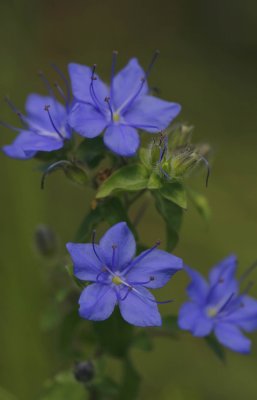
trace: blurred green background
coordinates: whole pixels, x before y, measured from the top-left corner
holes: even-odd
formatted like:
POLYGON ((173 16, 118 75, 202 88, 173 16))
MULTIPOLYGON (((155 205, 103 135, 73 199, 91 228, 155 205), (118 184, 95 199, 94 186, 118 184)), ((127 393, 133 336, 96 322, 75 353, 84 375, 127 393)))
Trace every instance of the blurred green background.
MULTIPOLYGON (((161 97, 181 103, 184 109, 178 120, 191 122, 195 127, 195 140, 210 142, 214 149, 215 159, 209 187, 206 191, 202 180, 195 181, 195 186, 206 192, 213 211, 212 222, 208 228, 192 208, 186 212, 180 242, 175 252, 189 264, 206 272, 211 265, 232 251, 238 252, 241 271, 257 258, 257 212, 256 208, 257 188, 257 164, 256 160, 257 138, 256 54, 257 50, 257 3, 253 0, 125 0, 75 0, 71 1, 40 0, 1 0, 0 5, 0 97, 8 94, 21 107, 27 94, 34 91, 45 93, 36 74, 38 68, 50 72, 49 63, 54 61, 64 70, 70 60, 91 65, 96 62, 102 75, 108 80, 112 49, 119 49, 119 66, 123 66, 131 56, 137 56, 145 67, 155 48, 161 49, 161 55, 150 78, 150 84, 161 89, 161 97)), ((0 221, 1 225, 0 280, 0 385, 22 400, 35 400, 43 382, 61 367, 52 337, 41 332, 40 319, 48 298, 47 285, 43 278, 42 264, 33 252, 32 237, 38 223, 49 223, 60 235, 62 245, 72 238, 77 227, 87 210, 92 194, 71 185, 58 173, 50 177, 45 192, 40 190, 40 175, 35 161, 23 162, 9 159, 1 154, 0 164, 1 190, 0 221)), ((226 366, 220 363, 201 340, 186 335, 181 341, 158 339, 153 353, 134 352, 133 356, 138 369, 144 377, 140 399, 187 400, 257 399, 257 337, 253 338, 253 354, 247 357, 229 353, 226 366)), ((149 245, 162 235, 163 226, 153 207, 149 209, 139 228, 143 239, 149 245)), ((162 306, 163 313, 175 311, 185 296, 183 292, 188 278, 181 272, 161 293, 162 298, 171 294, 177 301, 171 306, 162 306)), ((0 110, 1 118, 14 123, 15 118, 1 101, 0 110)), ((1 128, 0 144, 6 144, 12 140, 13 134, 1 128)), ((257 297, 257 287, 251 289, 257 297)))

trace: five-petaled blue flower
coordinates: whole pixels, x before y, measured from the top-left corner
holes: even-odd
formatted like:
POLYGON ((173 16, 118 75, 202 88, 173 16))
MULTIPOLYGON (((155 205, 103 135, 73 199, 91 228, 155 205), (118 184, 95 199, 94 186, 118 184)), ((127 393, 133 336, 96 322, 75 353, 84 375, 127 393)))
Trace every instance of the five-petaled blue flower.
POLYGON ((257 301, 246 294, 239 291, 239 281, 235 279, 235 274, 237 266, 237 258, 233 255, 231 255, 212 268, 209 275, 209 283, 196 271, 186 266, 186 270, 192 280, 187 289, 191 301, 184 304, 180 310, 178 323, 181 329, 189 330, 194 336, 203 337, 210 334, 213 331, 219 342, 234 351, 242 353, 249 353, 251 345, 251 341, 242 334, 241 330, 251 332, 257 329, 257 301))
POLYGON ((164 251, 157 249, 158 244, 134 258, 136 249, 136 243, 133 235, 125 222, 120 222, 109 229, 101 239, 99 245, 95 244, 82 244, 68 243, 67 248, 72 258, 74 265, 74 275, 81 280, 93 282, 83 290, 79 300, 81 317, 91 320, 98 321, 107 319, 112 313, 116 304, 118 304, 123 318, 128 322, 137 326, 161 326, 161 318, 157 306, 157 302, 154 297, 148 290, 162 287, 166 284, 173 274, 182 268, 182 260, 164 251))
POLYGON ((1 124, 19 132, 19 134, 13 142, 12 144, 4 146, 3 149, 4 153, 10 157, 20 159, 26 159, 33 158, 38 151, 49 152, 62 148, 65 141, 71 137, 71 130, 67 123, 68 110, 51 96, 43 96, 36 94, 32 94, 28 96, 25 107, 27 115, 19 114, 23 127, 21 128, 13 127, 5 123, 1 122, 1 124))
POLYGON ((106 146, 112 151, 123 156, 131 156, 135 154, 139 146, 139 136, 136 129, 142 129, 151 133, 157 133, 166 128, 170 123, 178 114, 181 108, 179 104, 167 102, 150 95, 147 80, 150 70, 155 60, 157 53, 154 56, 148 69, 145 73, 135 58, 131 59, 125 68, 120 71, 115 77, 114 74, 116 59, 116 53, 114 53, 110 88, 104 83, 99 78, 95 73, 95 65, 92 69, 88 67, 73 63, 69 64, 69 71, 73 94, 76 101, 69 116, 69 123, 73 129, 81 135, 88 138, 93 138, 99 135, 104 129, 104 141, 106 146))

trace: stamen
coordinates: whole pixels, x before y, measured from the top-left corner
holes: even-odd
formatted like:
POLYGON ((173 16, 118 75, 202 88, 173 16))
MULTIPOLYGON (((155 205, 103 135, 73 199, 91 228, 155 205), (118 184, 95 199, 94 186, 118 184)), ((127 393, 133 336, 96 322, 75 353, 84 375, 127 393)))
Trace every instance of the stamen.
POLYGON ((25 118, 22 113, 21 113, 10 99, 8 96, 5 96, 4 99, 5 101, 13 112, 18 116, 23 125, 27 127, 26 123, 25 122, 25 118))
POLYGON ((53 63, 51 65, 53 68, 61 78, 62 79, 64 83, 66 88, 67 98, 66 104, 67 106, 70 102, 72 97, 71 92, 71 90, 69 82, 63 72, 53 63))
POLYGON ((126 299, 131 291, 132 291, 132 287, 128 287, 126 288, 127 290, 124 296, 125 297, 121 297, 119 292, 117 290, 119 300, 123 301, 126 300, 126 299))
POLYGON ((158 304, 166 304, 170 303, 174 301, 173 299, 164 301, 158 301, 142 294, 141 292, 134 288, 132 288, 133 291, 142 298, 155 303, 158 304))
POLYGON ((57 82, 54 82, 54 85, 60 95, 65 102, 66 103, 68 103, 68 101, 62 89, 58 84, 57 82))
MULTIPOLYGON (((96 250, 95 244, 96 230, 93 230, 92 235, 92 244, 94 253, 99 261, 103 264, 103 260, 101 260, 101 259, 97 253, 96 250)), ((116 276, 115 275, 111 269, 106 265, 104 265, 104 269, 109 272, 112 276, 116 276)))
POLYGON ((139 95, 140 94, 147 79, 148 78, 152 68, 160 52, 157 50, 156 50, 144 75, 141 79, 141 82, 138 89, 135 94, 130 96, 119 108, 117 111, 118 112, 122 111, 124 113, 133 103, 139 95))
POLYGON ((149 283, 155 280, 155 279, 152 275, 151 277, 150 275, 149 280, 141 282, 135 281, 137 282, 128 282, 129 284, 133 286, 134 285, 144 285, 149 283))
POLYGON ((96 251, 95 244, 96 230, 93 230, 92 235, 92 244, 94 253, 99 261, 102 263, 102 261, 100 257, 99 256, 96 251))
POLYGON ((235 295, 235 293, 232 293, 221 307, 221 309, 220 307, 217 311, 217 313, 220 313, 225 310, 225 308, 228 306, 229 302, 230 304, 232 299, 235 295))
POLYGON ((71 164, 71 162, 67 160, 61 160, 56 162, 55 162, 48 167, 44 172, 41 179, 41 188, 43 191, 45 184, 45 180, 48 174, 52 172, 57 168, 65 165, 70 166, 71 164))
POLYGON ((257 259, 251 266, 250 264, 250 268, 249 266, 244 273, 243 273, 239 279, 240 284, 241 283, 256 269, 257 265, 257 259))
POLYGON ((145 78, 143 79, 147 79, 157 59, 160 54, 160 51, 159 50, 155 50, 155 51, 150 62, 145 74, 145 78))
POLYGON ((13 130, 19 132, 21 131, 21 129, 14 126, 6 122, 0 120, 0 125, 8 129, 13 130))
POLYGON ((113 244, 112 247, 112 252, 113 250, 112 257, 112 269, 114 269, 115 263, 115 250, 117 249, 117 245, 113 244))
POLYGON ((128 265, 125 269, 124 274, 127 274, 130 270, 133 267, 137 264, 148 255, 153 251, 159 246, 161 242, 159 241, 157 241, 155 245, 151 248, 143 253, 135 259, 135 260, 128 264, 128 265))
POLYGON ((111 73, 110 90, 110 100, 112 104, 113 102, 113 84, 115 73, 117 59, 118 53, 118 51, 113 51, 112 56, 112 62, 111 73))
POLYGON ((201 156, 201 160, 204 162, 207 169, 206 181, 205 185, 206 183, 206 187, 208 187, 208 183, 211 171, 210 166, 208 161, 205 157, 201 156))
POLYGON ((50 109, 50 105, 45 105, 44 111, 45 110, 47 112, 48 116, 53 128, 54 128, 55 131, 59 136, 63 141, 65 139, 63 135, 61 133, 57 128, 56 125, 55 125, 49 110, 50 109))
POLYGON ((114 117, 113 112, 110 101, 110 97, 105 97, 104 101, 107 103, 111 114, 111 118, 113 122, 114 121, 114 117))
POLYGON ((38 71, 38 75, 42 81, 46 88, 49 94, 52 98, 55 98, 54 92, 52 88, 50 83, 43 72, 44 71, 38 71))
POLYGON ((100 112, 101 112, 101 104, 95 92, 94 88, 94 84, 93 84, 96 79, 97 81, 97 77, 95 75, 96 68, 96 64, 94 64, 92 68, 91 82, 90 85, 90 94, 93 101, 100 112))

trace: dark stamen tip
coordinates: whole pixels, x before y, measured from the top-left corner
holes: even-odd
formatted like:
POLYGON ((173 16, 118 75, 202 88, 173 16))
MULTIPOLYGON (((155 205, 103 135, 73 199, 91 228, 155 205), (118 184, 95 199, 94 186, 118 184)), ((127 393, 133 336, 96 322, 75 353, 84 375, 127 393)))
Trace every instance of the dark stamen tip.
POLYGON ((117 244, 113 244, 112 247, 114 249, 116 249, 118 247, 117 244))
POLYGON ((218 282, 220 283, 224 283, 224 279, 222 278, 220 278, 218 282))
POLYGON ((106 96, 104 100, 105 102, 109 102, 110 101, 110 97, 106 96))
POLYGON ((155 277, 154 276, 150 276, 149 279, 150 281, 154 281, 155 279, 155 277))
POLYGON ((119 54, 117 50, 113 50, 112 54, 113 52, 113 55, 118 55, 119 54))
POLYGON ((48 112, 50 108, 50 105, 45 105, 44 110, 48 112))
POLYGON ((156 242, 156 246, 159 246, 161 243, 161 241, 159 240, 157 241, 156 242))

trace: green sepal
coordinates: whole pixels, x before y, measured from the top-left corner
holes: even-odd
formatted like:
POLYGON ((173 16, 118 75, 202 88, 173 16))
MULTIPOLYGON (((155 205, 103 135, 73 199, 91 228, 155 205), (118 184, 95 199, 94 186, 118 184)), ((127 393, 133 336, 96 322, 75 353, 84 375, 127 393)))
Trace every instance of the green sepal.
POLYGON ((179 238, 178 234, 181 226, 182 221, 183 211, 181 207, 170 201, 166 199, 157 191, 153 191, 152 194, 156 201, 156 207, 158 211, 163 218, 165 222, 166 226, 166 235, 167 241, 166 245, 167 251, 173 250, 177 243, 179 238))
POLYGON ((189 199, 191 200, 196 209, 203 218, 207 223, 210 221, 211 217, 211 210, 207 200, 205 196, 194 190, 190 188, 187 188, 187 191, 189 199))
POLYGON ((214 353, 218 358, 220 360, 225 363, 226 359, 226 355, 224 347, 221 345, 213 334, 209 335, 204 338, 206 342, 209 347, 214 353))
POLYGON ((116 171, 107 179, 103 183, 100 187, 96 196, 96 198, 103 198, 108 196, 119 191, 136 191, 141 190, 147 188, 148 181, 149 177, 149 173, 147 169, 143 165, 139 164, 134 164, 123 167, 116 171))
POLYGON ((148 182, 147 187, 149 190, 153 190, 160 189, 162 187, 163 183, 161 178, 157 173, 153 172, 150 176, 148 182))
POLYGON ((166 199, 174 203, 185 210, 187 207, 187 197, 185 189, 182 183, 175 181, 173 182, 165 182, 161 188, 160 191, 161 195, 166 199))

